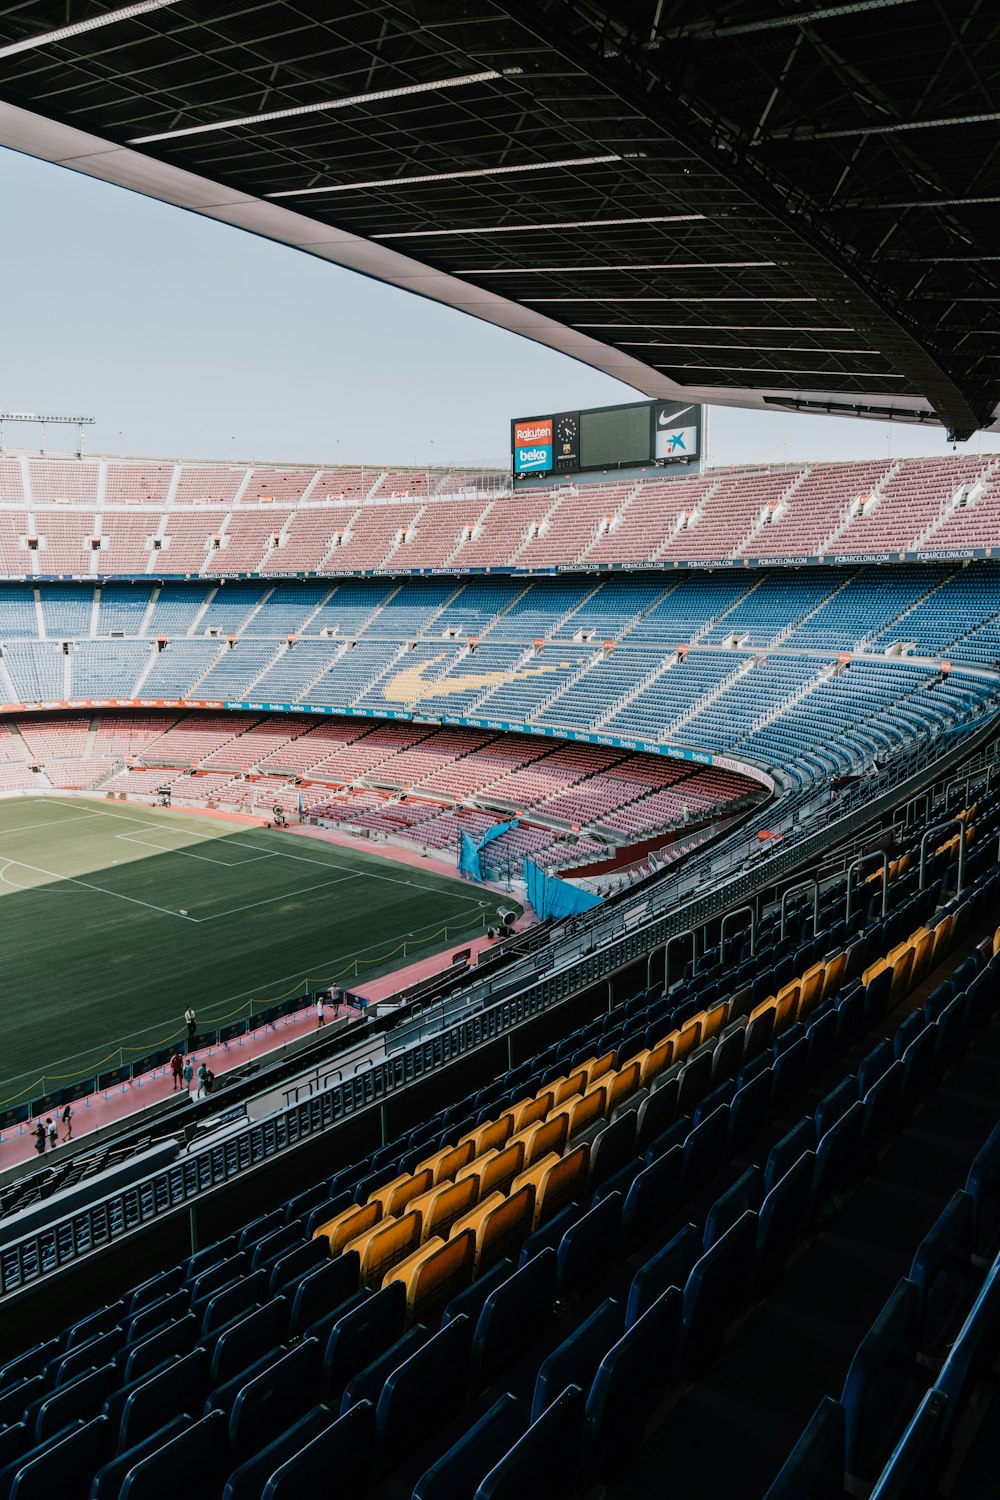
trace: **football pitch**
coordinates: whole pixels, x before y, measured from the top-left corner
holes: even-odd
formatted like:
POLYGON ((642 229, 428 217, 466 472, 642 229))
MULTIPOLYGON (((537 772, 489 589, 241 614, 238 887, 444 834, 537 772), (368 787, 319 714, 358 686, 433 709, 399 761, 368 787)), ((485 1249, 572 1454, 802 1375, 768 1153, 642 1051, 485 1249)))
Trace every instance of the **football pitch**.
POLYGON ((483 932, 498 903, 493 892, 319 840, 174 810, 44 797, 0 802, 0 1102, 31 1092, 44 1076, 46 1090, 119 1063, 167 1045, 183 1033, 183 1010, 192 1003, 202 1028, 223 1024, 304 989, 341 981, 346 988, 483 932))

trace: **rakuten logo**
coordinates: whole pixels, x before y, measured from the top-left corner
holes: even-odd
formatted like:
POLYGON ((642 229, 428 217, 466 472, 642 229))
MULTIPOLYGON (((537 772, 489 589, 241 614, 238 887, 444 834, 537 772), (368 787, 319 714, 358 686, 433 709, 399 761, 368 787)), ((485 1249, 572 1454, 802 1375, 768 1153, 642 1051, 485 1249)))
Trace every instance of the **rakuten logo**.
POLYGON ((515 445, 527 444, 539 442, 551 444, 552 440, 552 419, 531 422, 516 423, 514 437, 515 445))

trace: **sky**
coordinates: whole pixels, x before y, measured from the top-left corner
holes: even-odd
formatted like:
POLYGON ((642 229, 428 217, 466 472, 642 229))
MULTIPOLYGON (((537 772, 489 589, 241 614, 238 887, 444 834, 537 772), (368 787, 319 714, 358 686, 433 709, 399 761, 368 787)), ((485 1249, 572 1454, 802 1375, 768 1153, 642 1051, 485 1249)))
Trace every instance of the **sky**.
MULTIPOLYGON (((510 417, 633 400, 633 390, 571 359, 463 314, 207 219, 29 157, 0 149, 2 332, 0 336, 0 409, 95 416, 85 440, 89 452, 165 457, 411 465, 507 465, 510 417)), ((721 463, 939 454, 951 451, 941 430, 713 407, 710 416, 710 460, 721 463)), ((7 423, 4 440, 9 447, 40 447, 40 428, 7 423)), ((1000 434, 977 436, 958 451, 1000 451, 1000 434)), ((73 447, 75 430, 47 429, 50 449, 73 447)))

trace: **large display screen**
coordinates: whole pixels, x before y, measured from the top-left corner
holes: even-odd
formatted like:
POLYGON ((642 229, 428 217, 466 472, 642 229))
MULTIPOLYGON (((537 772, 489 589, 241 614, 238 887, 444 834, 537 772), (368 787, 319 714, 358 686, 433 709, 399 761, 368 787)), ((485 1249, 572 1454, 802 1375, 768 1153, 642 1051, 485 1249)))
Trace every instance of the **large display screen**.
POLYGON ((567 474, 590 471, 626 469, 631 467, 679 465, 688 469, 700 467, 703 430, 702 407, 673 401, 658 400, 576 411, 567 411, 514 420, 511 425, 512 468, 515 477, 567 474))
POLYGON ((652 456, 652 439, 649 403, 644 403, 632 406, 621 406, 581 412, 580 469, 619 467, 623 465, 647 463, 652 456))

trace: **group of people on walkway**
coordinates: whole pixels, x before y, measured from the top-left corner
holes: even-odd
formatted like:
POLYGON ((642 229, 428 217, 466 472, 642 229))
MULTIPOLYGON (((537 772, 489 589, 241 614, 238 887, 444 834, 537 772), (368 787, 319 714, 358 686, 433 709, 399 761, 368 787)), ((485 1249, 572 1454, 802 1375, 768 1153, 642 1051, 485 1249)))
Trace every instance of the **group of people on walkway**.
POLYGON ((170 1067, 173 1083, 173 1092, 183 1088, 196 1099, 201 1099, 213 1091, 215 1083, 215 1074, 205 1061, 199 1063, 196 1057, 190 1055, 184 1056, 176 1049, 170 1060, 170 1067))
MULTIPOLYGON (((54 1149, 59 1143, 58 1123, 50 1115, 43 1121, 39 1119, 32 1131, 36 1152, 41 1156, 47 1149, 54 1149)), ((62 1141, 67 1142, 72 1139, 73 1127, 73 1110, 71 1104, 67 1102, 59 1118, 63 1128, 62 1141)))

